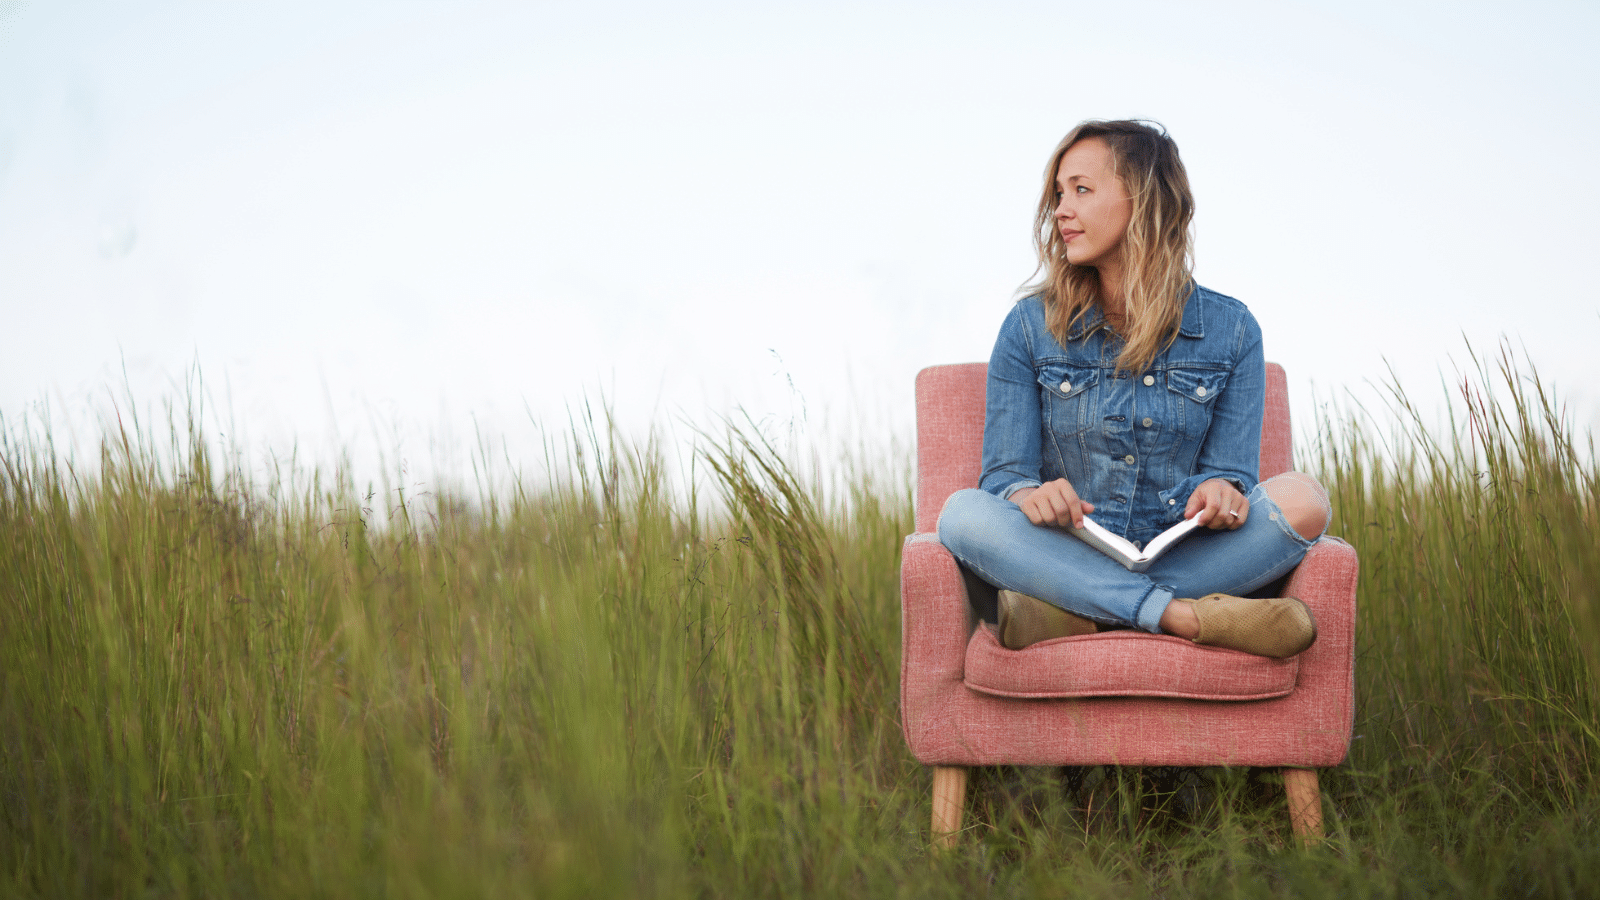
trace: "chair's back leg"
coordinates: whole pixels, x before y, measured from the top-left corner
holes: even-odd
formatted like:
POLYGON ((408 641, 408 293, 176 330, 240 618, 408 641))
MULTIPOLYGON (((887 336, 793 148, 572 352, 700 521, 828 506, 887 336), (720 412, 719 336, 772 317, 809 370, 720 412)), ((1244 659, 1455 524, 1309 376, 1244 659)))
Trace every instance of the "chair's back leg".
POLYGON ((1285 787, 1293 832, 1306 847, 1324 837, 1318 777, 1316 769, 1286 768, 1281 769, 1285 787))
POLYGON ((939 849, 946 849, 955 846, 961 827, 969 769, 961 766, 933 766, 932 838, 934 846, 939 849))

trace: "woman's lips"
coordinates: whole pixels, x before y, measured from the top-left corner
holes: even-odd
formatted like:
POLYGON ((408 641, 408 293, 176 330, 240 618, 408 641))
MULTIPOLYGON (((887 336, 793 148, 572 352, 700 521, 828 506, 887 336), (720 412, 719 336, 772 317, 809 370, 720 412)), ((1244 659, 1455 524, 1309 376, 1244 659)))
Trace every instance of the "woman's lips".
POLYGON ((1075 238, 1080 236, 1084 233, 1079 230, 1062 229, 1061 234, 1064 242, 1069 242, 1075 238))

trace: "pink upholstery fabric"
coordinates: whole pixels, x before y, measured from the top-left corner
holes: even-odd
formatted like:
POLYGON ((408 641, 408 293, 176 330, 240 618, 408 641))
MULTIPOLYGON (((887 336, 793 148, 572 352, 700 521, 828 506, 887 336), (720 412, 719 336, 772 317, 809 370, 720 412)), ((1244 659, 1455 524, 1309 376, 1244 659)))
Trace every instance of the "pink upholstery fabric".
POLYGON ((931 367, 920 371, 916 380, 917 424, 917 463, 916 528, 919 533, 935 533, 938 515, 948 497, 957 490, 977 486, 981 473, 982 430, 985 413, 985 384, 987 365, 982 362, 931 367))
POLYGON ((1070 697, 1143 696, 1225 701, 1254 700, 1285 696, 1293 690, 1299 669, 1298 658, 1279 660, 1198 645, 1183 639, 1128 630, 1042 642, 1019 652, 1002 647, 990 626, 976 628, 967 646, 963 679, 970 689, 995 696, 1040 699, 1070 697))
POLYGON ((1266 367, 1266 392, 1259 479, 1264 480, 1292 470, 1292 434, 1288 401, 1286 373, 1281 366, 1275 363, 1268 363, 1266 367))
MULTIPOLYGON (((1085 765, 1107 763, 1134 765, 1236 765, 1322 767, 1340 763, 1348 750, 1352 722, 1356 557, 1352 547, 1332 537, 1320 541, 1289 579, 1284 592, 1309 604, 1319 624, 1318 642, 1293 661, 1293 690, 1273 698, 1214 703, 1215 698, 1260 692, 1240 654, 1202 647, 1185 656, 1183 682, 1173 681, 1175 696, 1140 696, 1153 684, 1144 669, 1175 665, 1163 655, 1179 639, 1109 633, 1046 643, 1017 652, 983 646, 958 565, 933 534, 943 501, 957 489, 976 485, 980 465, 985 365, 969 364, 926 369, 917 378, 918 428, 917 532, 906 539, 902 560, 903 643, 901 712, 905 736, 916 759, 934 765, 1085 765), (1090 678, 1080 663, 1062 664, 1062 658, 1087 653, 1097 660, 1115 660, 1128 679, 1119 686, 1110 673, 1093 682, 1095 695, 1064 699, 1027 699, 1017 696, 1076 689, 1090 678)), ((1292 458, 1284 372, 1269 363, 1262 463, 1263 478, 1288 470, 1292 458)))

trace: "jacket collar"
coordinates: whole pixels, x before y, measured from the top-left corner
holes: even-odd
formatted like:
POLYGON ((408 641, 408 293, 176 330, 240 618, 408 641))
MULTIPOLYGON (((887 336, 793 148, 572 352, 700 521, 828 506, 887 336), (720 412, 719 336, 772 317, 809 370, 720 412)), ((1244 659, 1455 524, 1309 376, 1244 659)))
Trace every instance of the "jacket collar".
POLYGON ((1190 292, 1185 304, 1184 311, 1179 326, 1178 331, 1181 336, 1189 338, 1200 339, 1204 337, 1203 316, 1203 304, 1201 300, 1201 293, 1198 286, 1191 286, 1190 292))
MULTIPOLYGON (((1204 338, 1203 308, 1198 287, 1192 287, 1186 302, 1178 330, 1179 335, 1187 338, 1200 339, 1204 338)), ((1078 318, 1072 325, 1067 336, 1069 340, 1078 340, 1105 325, 1106 320, 1100 308, 1096 306, 1091 308, 1078 318)))

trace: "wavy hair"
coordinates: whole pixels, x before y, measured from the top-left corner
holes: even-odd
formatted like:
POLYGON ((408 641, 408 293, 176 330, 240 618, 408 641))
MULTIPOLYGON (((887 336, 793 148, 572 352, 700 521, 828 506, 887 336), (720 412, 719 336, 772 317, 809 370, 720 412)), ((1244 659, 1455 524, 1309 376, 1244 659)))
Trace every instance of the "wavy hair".
POLYGON ((1058 342, 1065 345, 1073 324, 1101 302, 1097 269, 1068 262, 1065 243, 1056 225, 1057 189, 1055 181, 1062 157, 1076 143, 1095 136, 1105 141, 1111 150, 1113 169, 1132 198, 1132 216, 1121 246, 1124 258, 1125 344, 1116 361, 1118 369, 1142 373, 1175 338, 1185 303, 1193 287, 1191 226, 1194 210, 1193 195, 1175 143, 1161 125, 1137 120, 1087 121, 1076 126, 1056 147, 1045 170, 1044 187, 1036 212, 1034 241, 1039 264, 1035 272, 1040 278, 1024 287, 1025 292, 1043 296, 1047 327, 1058 342))

